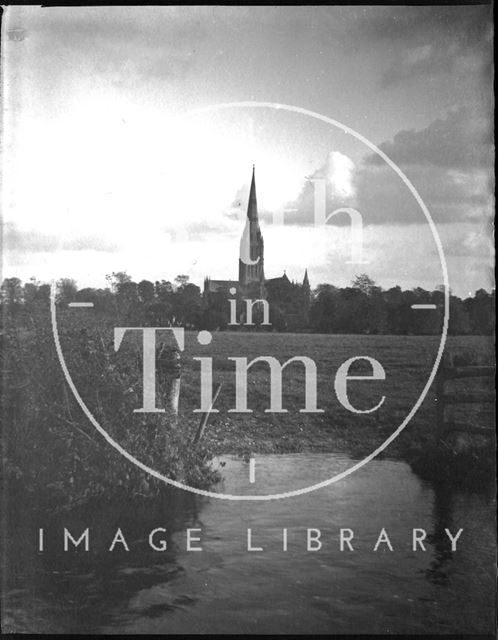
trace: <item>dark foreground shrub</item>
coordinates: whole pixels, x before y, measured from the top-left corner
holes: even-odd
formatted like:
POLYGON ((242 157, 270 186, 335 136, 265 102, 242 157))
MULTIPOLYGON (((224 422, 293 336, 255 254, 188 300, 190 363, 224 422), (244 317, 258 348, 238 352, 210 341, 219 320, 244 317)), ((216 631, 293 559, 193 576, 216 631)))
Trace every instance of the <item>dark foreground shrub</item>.
MULTIPOLYGON (((159 492, 164 485, 118 453, 99 433, 84 414, 68 386, 58 360, 48 314, 42 313, 26 326, 5 325, 2 341, 2 362, 3 380, 2 403, 4 480, 32 495, 50 497, 52 503, 59 506, 80 503, 95 496, 120 494, 152 496, 159 492)), ((183 420, 175 427, 167 413, 143 414, 133 412, 142 404, 142 371, 140 342, 127 341, 115 354, 112 339, 112 319, 96 319, 93 326, 80 326, 74 321, 61 323, 59 335, 67 366, 81 397, 99 423, 114 440, 139 461, 172 479, 199 487, 207 487, 219 478, 211 466, 212 453, 205 447, 191 447, 195 423, 187 424, 183 420)), ((164 381, 158 381, 157 389, 158 407, 165 394, 164 381)))

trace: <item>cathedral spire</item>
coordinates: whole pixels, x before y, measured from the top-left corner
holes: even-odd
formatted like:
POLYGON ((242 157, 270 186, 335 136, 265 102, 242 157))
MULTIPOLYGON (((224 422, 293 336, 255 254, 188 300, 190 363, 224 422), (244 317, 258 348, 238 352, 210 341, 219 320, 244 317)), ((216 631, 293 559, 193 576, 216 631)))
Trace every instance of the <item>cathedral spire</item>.
POLYGON ((309 282, 307 269, 306 267, 303 282, 303 286, 310 288, 309 287, 309 282))
POLYGON ((249 196, 248 203, 247 216, 249 220, 254 221, 258 221, 257 200, 256 196, 255 173, 255 165, 253 164, 252 178, 251 183, 249 196))
POLYGON ((264 242, 259 224, 257 206, 255 178, 255 168, 253 164, 252 177, 248 201, 246 222, 240 244, 239 265, 239 285, 240 289, 247 298, 255 297, 264 298, 264 242))

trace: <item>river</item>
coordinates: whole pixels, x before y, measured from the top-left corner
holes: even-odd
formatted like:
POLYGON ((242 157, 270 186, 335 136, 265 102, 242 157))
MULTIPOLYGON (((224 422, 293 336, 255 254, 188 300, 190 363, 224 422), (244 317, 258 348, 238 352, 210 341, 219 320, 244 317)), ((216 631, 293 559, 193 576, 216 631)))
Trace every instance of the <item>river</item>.
MULTIPOLYGON (((104 503, 47 521, 25 513, 9 550, 9 575, 4 578, 3 629, 47 633, 171 633, 380 634, 424 633, 453 634, 492 633, 494 616, 495 506, 490 496, 441 489, 419 479, 403 461, 375 460, 334 485, 297 497, 266 502, 235 502, 197 496, 175 489, 158 501, 104 503), (74 549, 63 552, 63 526, 77 538, 88 526, 90 550, 74 549), (425 551, 412 549, 412 529, 426 529, 425 551), (351 529, 353 551, 347 548, 340 552, 339 529, 351 529), (152 537, 157 546, 164 537, 168 550, 155 552, 148 543, 153 528, 165 528, 152 537), (108 549, 119 526, 128 546, 118 542, 112 552, 108 549), (311 539, 320 536, 321 549, 307 550, 308 528, 311 539), (463 529, 453 553, 445 528, 453 534, 463 529), (384 542, 373 550, 383 527, 393 550, 384 542), (44 528, 44 552, 37 551, 39 527, 44 528), (191 546, 200 546, 203 551, 187 551, 187 529, 191 529, 191 546), (251 544, 262 551, 248 551, 247 529, 251 529, 251 544), (283 551, 283 530, 287 530, 287 550, 283 551)), ((265 481, 265 494, 279 489, 287 476, 291 486, 305 486, 308 478, 327 478, 352 464, 347 456, 326 454, 259 455, 257 462, 257 478, 265 481)), ((224 479, 217 491, 237 494, 247 489, 248 462, 227 456, 223 470, 224 479)))

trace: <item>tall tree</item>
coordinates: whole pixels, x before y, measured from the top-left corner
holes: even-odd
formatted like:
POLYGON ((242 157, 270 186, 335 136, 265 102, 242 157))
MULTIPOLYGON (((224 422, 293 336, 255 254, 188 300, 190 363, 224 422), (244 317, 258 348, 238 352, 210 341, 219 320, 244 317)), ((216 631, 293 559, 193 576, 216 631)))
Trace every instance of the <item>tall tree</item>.
POLYGON ((147 280, 143 280, 138 283, 137 290, 140 301, 146 304, 150 304, 154 299, 155 291, 153 283, 147 280))
POLYGON ((77 292, 78 290, 75 279, 66 278, 62 278, 57 283, 57 289, 58 293, 57 298, 58 302, 63 305, 67 305, 68 303, 73 302, 76 298, 77 292))
POLYGON ((377 286, 374 280, 364 273, 355 277, 352 283, 353 288, 359 289, 363 293, 367 295, 373 294, 373 289, 377 286))

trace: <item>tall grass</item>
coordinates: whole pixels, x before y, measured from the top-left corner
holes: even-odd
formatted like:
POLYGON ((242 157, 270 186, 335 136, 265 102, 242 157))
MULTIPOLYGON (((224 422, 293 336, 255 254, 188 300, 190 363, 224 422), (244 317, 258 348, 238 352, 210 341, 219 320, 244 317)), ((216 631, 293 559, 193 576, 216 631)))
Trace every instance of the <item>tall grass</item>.
MULTIPOLYGON (((24 327, 9 321, 5 323, 2 344, 3 391, 2 398, 4 475, 13 492, 17 489, 47 501, 55 507, 71 506, 96 496, 133 495, 156 495, 164 484, 139 469, 113 449, 92 426, 74 398, 64 378, 57 356, 47 310, 31 317, 24 327)), ((140 355, 136 344, 124 344, 117 355, 109 338, 112 318, 101 318, 90 324, 76 321, 61 322, 59 333, 62 349, 72 377, 81 396, 103 428, 125 449, 145 464, 174 479, 196 486, 207 486, 218 479, 210 464, 212 453, 205 445, 193 449, 190 444, 193 426, 182 423, 175 428, 168 413, 138 414, 132 410, 141 406, 141 372, 140 355)), ((158 399, 165 396, 164 380, 158 382, 158 399)))

